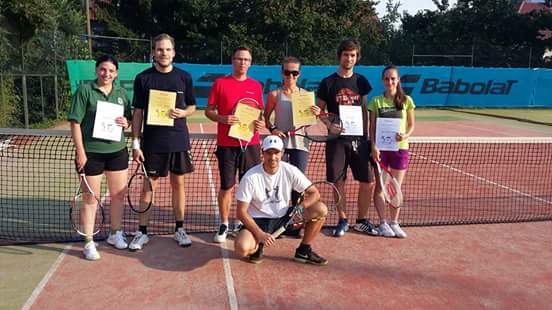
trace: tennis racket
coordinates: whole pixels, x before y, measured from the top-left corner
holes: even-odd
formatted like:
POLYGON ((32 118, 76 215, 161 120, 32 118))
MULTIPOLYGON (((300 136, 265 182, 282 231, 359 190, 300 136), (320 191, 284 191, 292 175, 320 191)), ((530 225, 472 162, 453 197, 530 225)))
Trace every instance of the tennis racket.
POLYGON ((127 201, 129 206, 131 210, 137 213, 144 213, 148 211, 151 207, 153 203, 154 194, 151 180, 148 175, 143 164, 138 164, 137 168, 136 168, 134 173, 129 180, 127 190, 127 201), (150 197, 149 201, 144 201, 143 197, 145 193, 152 193, 148 196, 150 197), (142 207, 142 202, 144 203, 142 207))
POLYGON ((93 236, 99 233, 103 227, 105 219, 103 207, 101 202, 91 189, 86 179, 86 176, 84 172, 80 172, 79 175, 80 182, 76 193, 70 202, 69 213, 69 219, 73 229, 81 236, 93 236), (86 222, 91 224, 83 224, 86 222))
POLYGON ((403 201, 403 197, 401 189, 400 184, 396 178, 392 176, 387 168, 381 161, 377 161, 376 165, 379 177, 378 176, 378 181, 382 189, 385 201, 388 206, 394 208, 401 208, 403 201))
POLYGON ((338 139, 343 131, 343 124, 338 114, 330 113, 321 113, 318 117, 318 123, 311 125, 307 125, 299 127, 287 133, 289 137, 297 136, 301 136, 306 138, 312 141, 319 142, 325 142, 333 140, 338 139))
MULTIPOLYGON (((315 222, 324 219, 336 210, 337 206, 341 199, 341 196, 334 184, 326 181, 319 181, 313 183, 306 189, 301 194, 294 205, 295 206, 290 207, 287 213, 275 227, 274 231, 271 233, 274 238, 278 237, 288 229, 292 228, 295 229, 300 228, 308 222, 315 222), (313 186, 317 188, 320 194, 320 200, 327 205, 328 215, 322 218, 304 219, 304 209, 301 205, 305 198, 305 193, 313 186)), ((263 247, 264 245, 260 243, 259 247, 263 247)))

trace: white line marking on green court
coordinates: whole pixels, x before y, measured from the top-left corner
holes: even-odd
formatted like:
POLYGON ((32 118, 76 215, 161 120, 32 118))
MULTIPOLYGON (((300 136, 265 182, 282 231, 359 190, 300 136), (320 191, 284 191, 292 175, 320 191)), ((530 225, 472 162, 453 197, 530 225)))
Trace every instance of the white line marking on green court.
MULTIPOLYGON (((222 256, 223 266, 225 277, 230 308, 232 310, 238 310, 238 306, 232 274, 231 267, 228 256, 229 249, 226 248, 226 244, 224 242, 220 247, 222 256)), ((218 221, 220 222, 220 215, 218 209, 218 205, 217 194, 213 180, 213 174, 209 157, 208 146, 204 140, 203 145, 205 162, 207 167, 208 179, 211 195, 211 202, 215 207, 215 214, 218 221)), ((200 122, 200 131, 203 135, 204 132, 202 124, 200 122)))
POLYGON ((29 298, 26 302, 21 309, 26 310, 31 308, 42 291, 50 279, 54 274, 58 268, 65 257, 67 252, 72 246, 72 244, 67 244, 56 260, 52 265, 46 274, 33 291, 29 298))

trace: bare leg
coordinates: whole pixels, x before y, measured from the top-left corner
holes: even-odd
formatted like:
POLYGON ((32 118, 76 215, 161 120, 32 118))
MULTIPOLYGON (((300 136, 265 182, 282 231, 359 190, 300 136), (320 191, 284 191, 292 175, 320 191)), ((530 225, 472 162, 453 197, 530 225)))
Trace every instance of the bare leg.
POLYGON ((105 173, 110 194, 111 198, 111 207, 110 211, 111 219, 111 230, 114 231, 120 229, 122 217, 124 212, 124 199, 127 186, 127 170, 113 171, 106 171, 105 173))
MULTIPOLYGON (((150 178, 152 185, 153 192, 150 192, 146 191, 146 186, 144 183, 144 189, 143 198, 141 204, 141 209, 145 208, 145 207, 154 197, 152 196, 156 189, 159 183, 159 177, 151 176, 150 178)), ((147 226, 149 222, 150 215, 155 203, 156 202, 154 202, 149 210, 139 215, 139 225, 143 226, 147 226)))
POLYGON ((175 217, 177 221, 184 221, 185 205, 186 201, 185 190, 184 186, 185 178, 183 174, 179 175, 171 173, 170 176, 170 180, 172 192, 172 201, 175 217))
POLYGON ((220 190, 218 196, 218 205, 220 214, 221 222, 224 223, 228 223, 229 219, 230 212, 230 208, 232 201, 232 188, 231 188, 227 190, 220 190))
POLYGON ((311 219, 320 218, 316 221, 308 221, 305 226, 304 235, 302 241, 303 244, 311 244, 316 237, 319 233, 323 226, 325 222, 325 218, 327 214, 327 208, 325 204, 320 202, 306 209, 305 210, 305 219, 311 219))

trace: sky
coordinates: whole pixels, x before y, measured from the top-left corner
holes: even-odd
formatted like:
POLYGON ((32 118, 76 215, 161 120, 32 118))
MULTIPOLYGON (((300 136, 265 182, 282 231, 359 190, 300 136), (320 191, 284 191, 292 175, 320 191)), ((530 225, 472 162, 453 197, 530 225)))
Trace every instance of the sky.
MULTIPOLYGON (((409 14, 414 15, 417 11, 421 10, 428 9, 432 11, 437 9, 432 0, 400 0, 401 4, 399 11, 401 13, 406 10, 409 14)), ((379 17, 382 17, 385 13, 385 6, 386 0, 378 0, 381 2, 376 6, 377 12, 379 17)), ((457 0, 450 0, 449 2, 450 6, 454 6, 457 0)))

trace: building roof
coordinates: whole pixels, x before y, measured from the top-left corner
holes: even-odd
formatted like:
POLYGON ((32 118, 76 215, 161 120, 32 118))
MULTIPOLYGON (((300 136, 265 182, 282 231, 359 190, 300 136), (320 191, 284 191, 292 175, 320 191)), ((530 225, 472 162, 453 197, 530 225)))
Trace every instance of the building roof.
POLYGON ((545 3, 538 3, 527 1, 521 1, 523 2, 519 3, 518 9, 518 13, 521 14, 526 14, 535 11, 547 11, 552 13, 552 8, 548 7, 545 3))

